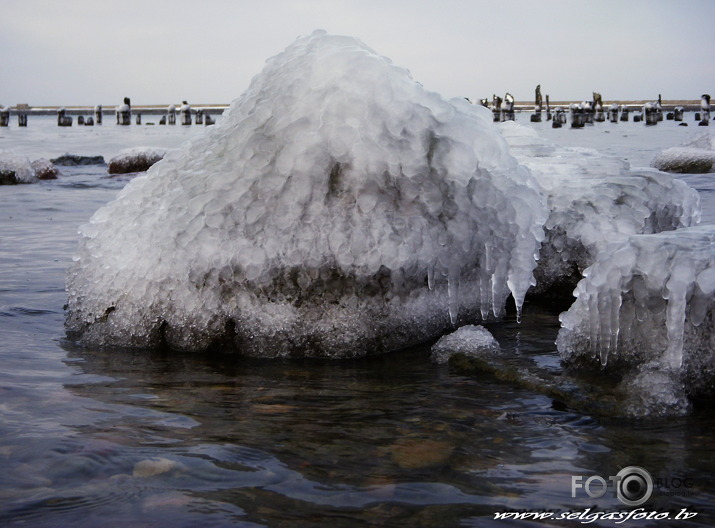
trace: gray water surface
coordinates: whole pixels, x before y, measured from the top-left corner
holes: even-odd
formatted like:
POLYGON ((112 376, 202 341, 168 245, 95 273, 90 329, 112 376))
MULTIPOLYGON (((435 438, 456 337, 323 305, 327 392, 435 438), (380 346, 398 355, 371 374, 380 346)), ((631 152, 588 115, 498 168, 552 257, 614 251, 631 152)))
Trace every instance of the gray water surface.
MULTIPOLYGON (((690 521, 592 522, 600 526, 711 526, 715 521, 715 416, 709 404, 700 404, 690 417, 664 422, 617 421, 586 415, 542 394, 483 376, 463 374, 429 362, 429 344, 379 357, 346 361, 246 359, 219 353, 208 356, 161 351, 85 349, 67 340, 64 333, 65 274, 78 240, 77 228, 127 183, 129 177, 111 178, 103 166, 64 168, 60 180, 0 188, 0 461, 0 525, 44 527, 158 527, 265 526, 269 527, 438 526, 536 526, 532 523, 494 521, 495 512, 530 510, 568 511, 630 511, 611 492, 594 499, 581 492, 572 498, 572 476, 613 475, 625 466, 642 466, 659 482, 645 510, 700 512, 690 521)), ((111 126, 84 138, 76 128, 63 141, 56 128, 31 121, 25 138, 15 142, 16 129, 0 133, 0 148, 13 147, 34 159, 59 153, 104 154, 129 137, 124 146, 155 145, 159 133, 165 147, 183 141, 185 136, 135 126, 128 133, 111 126)), ((641 162, 652 152, 681 143, 681 130, 666 121, 655 127, 605 123, 588 130, 550 130, 542 123, 543 134, 566 145, 581 139, 589 146, 641 162)), ((511 317, 489 327, 505 351, 560 375, 555 343, 560 308, 526 304, 521 324, 511 317)), ((713 222, 713 175, 683 177, 702 192, 706 221, 713 222)), ((549 526, 584 526, 583 520, 551 520, 549 526)))

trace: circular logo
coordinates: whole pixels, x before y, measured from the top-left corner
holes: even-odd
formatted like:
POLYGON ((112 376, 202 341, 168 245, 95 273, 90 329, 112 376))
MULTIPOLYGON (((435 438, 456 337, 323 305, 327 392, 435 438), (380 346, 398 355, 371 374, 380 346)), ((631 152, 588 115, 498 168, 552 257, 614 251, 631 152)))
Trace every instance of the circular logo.
POLYGON ((628 466, 619 471, 617 475, 618 478, 616 488, 617 497, 625 506, 639 506, 648 501, 653 491, 653 483, 651 475, 643 468, 636 466, 628 466))

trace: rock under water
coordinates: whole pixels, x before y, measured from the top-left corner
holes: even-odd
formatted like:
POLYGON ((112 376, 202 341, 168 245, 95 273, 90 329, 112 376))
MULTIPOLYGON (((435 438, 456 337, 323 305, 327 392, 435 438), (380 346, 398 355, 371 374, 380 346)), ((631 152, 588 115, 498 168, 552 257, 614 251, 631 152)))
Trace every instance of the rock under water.
POLYGON ((68 276, 68 334, 87 344, 150 347, 164 344, 181 350, 203 350, 219 343, 230 343, 243 353, 264 356, 302 355, 336 357, 356 356, 398 348, 436 336, 456 322, 501 317, 509 294, 519 308, 532 281, 547 212, 536 180, 510 155, 508 146, 494 125, 489 111, 460 99, 448 101, 415 82, 408 73, 355 39, 316 33, 300 39, 271 60, 224 115, 220 123, 128 184, 114 201, 97 211, 82 229, 79 250, 68 276))

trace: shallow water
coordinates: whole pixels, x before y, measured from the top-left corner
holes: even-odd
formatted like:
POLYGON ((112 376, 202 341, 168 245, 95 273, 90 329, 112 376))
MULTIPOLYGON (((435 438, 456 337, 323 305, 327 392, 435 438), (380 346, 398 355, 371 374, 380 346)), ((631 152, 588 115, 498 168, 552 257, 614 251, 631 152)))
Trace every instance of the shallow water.
MULTIPOLYGON (((64 276, 77 242, 77 228, 123 187, 129 177, 109 178, 104 167, 63 168, 60 180, 0 188, 0 456, 5 470, 0 474, 0 526, 56 527, 268 526, 272 527, 359 526, 535 526, 494 520, 494 512, 521 510, 580 511, 586 509, 629 511, 610 492, 599 498, 571 494, 572 476, 613 475, 626 466, 639 465, 661 480, 645 510, 700 512, 692 521, 593 522, 603 526, 711 526, 715 520, 715 412, 701 405, 691 417, 665 423, 615 421, 583 414, 541 394, 476 375, 466 375, 429 362, 429 344, 385 356, 352 361, 262 360, 143 351, 82 349, 64 339, 64 276)), ((128 146, 177 146, 203 128, 143 126, 58 129, 51 118, 30 118, 28 129, 0 129, 0 149, 12 148, 34 159, 69 153, 107 157, 128 146)), ((604 123, 581 130, 551 129, 549 123, 535 124, 546 136, 564 145, 589 146, 644 167, 659 150, 679 144, 703 130, 664 122, 654 127, 631 123, 604 123)), ((559 309, 527 304, 520 325, 511 318, 489 327, 504 349, 559 376, 559 363, 554 343, 559 309)), ((715 223, 713 175, 685 175, 687 181, 702 192, 705 222, 715 223)), ((583 521, 552 520, 552 526, 584 525, 583 521)))

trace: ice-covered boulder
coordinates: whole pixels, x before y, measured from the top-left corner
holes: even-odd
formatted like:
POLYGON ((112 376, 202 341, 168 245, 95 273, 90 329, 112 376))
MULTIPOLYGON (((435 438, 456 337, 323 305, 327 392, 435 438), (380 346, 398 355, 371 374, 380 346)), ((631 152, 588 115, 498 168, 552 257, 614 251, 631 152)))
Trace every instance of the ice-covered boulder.
POLYGON ((15 154, 11 152, 0 152, 0 184, 12 184, 33 183, 38 180, 36 173, 29 159, 23 156, 15 154))
POLYGON ((31 163, 31 167, 35 172, 36 177, 40 180, 50 180, 57 179, 59 175, 59 171, 55 165, 50 161, 46 159, 42 158, 41 159, 35 160, 31 163))
POLYGON ((679 147, 672 147, 664 150, 657 155, 650 164, 652 166, 662 171, 674 173, 684 173, 697 174, 715 172, 715 135, 709 132, 707 132, 696 137, 692 140, 684 145, 679 147))
POLYGON ((134 147, 121 150, 118 154, 111 158, 108 165, 108 174, 125 174, 130 173, 145 172, 153 165, 165 157, 167 149, 152 147, 134 147))
POLYGON ((539 294, 551 289, 570 295, 585 268, 593 263, 599 252, 612 242, 625 239, 632 234, 653 233, 691 226, 698 222, 700 217, 698 192, 669 175, 650 169, 631 169, 627 162, 603 155, 592 149, 560 147, 542 137, 531 127, 506 122, 499 125, 501 132, 509 144, 513 155, 532 172, 544 190, 549 210, 549 217, 545 224, 546 237, 542 245, 539 265, 535 272, 537 284, 533 292, 539 294))
POLYGON ((114 201, 97 211, 82 231, 78 254, 68 277, 68 333, 87 343, 136 346, 168 345, 177 349, 202 350, 221 340, 233 341, 243 353, 265 356, 308 355, 346 357, 393 349, 437 336, 457 320, 499 317, 511 292, 519 308, 532 279, 546 213, 538 186, 528 170, 513 159, 488 110, 459 99, 449 101, 423 88, 409 74, 355 39, 316 33, 302 38, 271 60, 225 113, 220 123, 128 184, 114 201))
POLYGON ((449 362, 449 358, 456 354, 465 354, 466 356, 483 357, 488 357, 499 352, 501 347, 497 341, 487 329, 480 325, 465 325, 454 332, 440 338, 431 348, 431 358, 433 362, 440 364, 445 364, 449 362))
POLYGON ((61 166, 73 166, 96 165, 104 165, 105 161, 103 156, 87 156, 67 153, 51 160, 54 165, 61 166))
POLYGON ((562 326, 557 341, 559 352, 566 363, 589 369, 602 369, 624 376, 623 388, 632 397, 623 404, 631 406, 634 415, 681 414, 688 410, 687 395, 713 394, 715 386, 715 226, 698 226, 679 230, 648 235, 635 235, 601 253, 580 282, 575 293, 577 299, 568 311, 561 315, 562 326))

